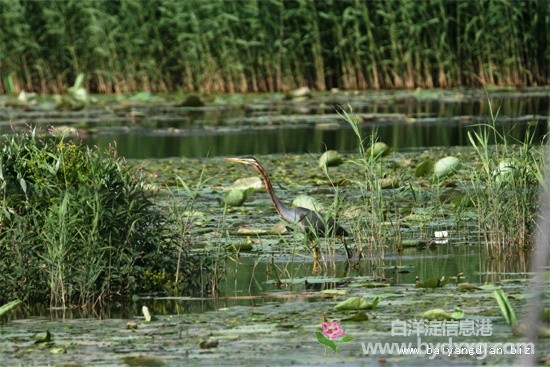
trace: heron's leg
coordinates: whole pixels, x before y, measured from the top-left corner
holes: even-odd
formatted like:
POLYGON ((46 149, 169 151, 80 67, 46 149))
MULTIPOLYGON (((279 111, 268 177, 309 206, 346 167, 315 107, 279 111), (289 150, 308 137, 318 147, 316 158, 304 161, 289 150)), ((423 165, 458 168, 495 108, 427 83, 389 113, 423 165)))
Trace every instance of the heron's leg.
POLYGON ((353 255, 353 253, 349 248, 346 243, 346 239, 347 238, 343 237, 343 244, 346 251, 348 260, 352 259, 353 255))
POLYGON ((313 237, 308 233, 306 233, 305 240, 304 238, 306 246, 310 249, 313 257, 313 262, 311 274, 317 274, 320 270, 320 265, 319 260, 322 256, 322 255, 319 248, 319 242, 317 238, 313 237))
POLYGON ((306 246, 311 252, 315 261, 319 261, 318 260, 321 256, 320 257, 321 254, 319 248, 319 243, 318 238, 317 238, 310 233, 305 231, 304 242, 306 246))
POLYGON ((313 258, 315 262, 319 262, 318 261, 320 257, 320 251, 318 246, 316 245, 318 244, 313 244, 313 258))
POLYGON ((357 251, 358 253, 358 261, 360 261, 364 256, 363 246, 359 246, 357 251))
POLYGON ((320 264, 318 260, 316 259, 314 259, 312 266, 311 274, 314 275, 315 275, 319 274, 320 270, 320 264))
POLYGON ((359 269, 359 265, 361 261, 364 256, 363 246, 356 246, 356 251, 358 256, 356 261, 353 266, 354 268, 359 269))
POLYGON ((317 242, 313 241, 312 243, 313 249, 312 254, 313 252, 313 262, 311 274, 318 274, 320 270, 320 266, 319 259, 321 255, 317 242))

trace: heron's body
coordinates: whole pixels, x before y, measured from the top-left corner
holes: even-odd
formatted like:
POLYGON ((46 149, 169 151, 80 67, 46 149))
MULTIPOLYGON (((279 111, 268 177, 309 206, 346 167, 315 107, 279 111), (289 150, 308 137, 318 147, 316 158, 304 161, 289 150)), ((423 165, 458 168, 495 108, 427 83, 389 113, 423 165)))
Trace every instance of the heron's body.
MULTIPOLYGON (((288 207, 282 203, 278 197, 276 196, 268 176, 264 169, 254 157, 245 157, 243 158, 225 158, 227 161, 243 163, 253 166, 260 174, 276 210, 281 217, 288 222, 299 225, 307 231, 312 232, 318 236, 333 235, 347 237, 348 233, 345 229, 334 222, 331 218, 325 222, 317 213, 309 209, 301 207, 288 207)), ((346 250, 350 258, 350 253, 346 245, 346 250)))

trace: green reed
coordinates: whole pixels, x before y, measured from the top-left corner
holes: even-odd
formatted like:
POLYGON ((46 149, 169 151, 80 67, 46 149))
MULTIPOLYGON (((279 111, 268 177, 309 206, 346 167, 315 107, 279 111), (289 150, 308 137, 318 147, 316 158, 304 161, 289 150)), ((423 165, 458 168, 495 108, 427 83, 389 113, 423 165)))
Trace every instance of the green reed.
POLYGON ((138 177, 111 151, 103 152, 61 139, 37 138, 34 133, 1 137, 0 163, 0 250, 4 255, 0 261, 0 302, 14 297, 41 302, 49 300, 52 307, 65 307, 70 304, 90 305, 119 297, 128 297, 135 293, 168 291, 175 282, 182 292, 193 291, 197 264, 189 256, 189 244, 180 235, 189 229, 187 221, 179 224, 161 208, 153 203, 142 178, 138 177))
POLYGON ((364 137, 359 129, 357 121, 350 108, 350 113, 342 110, 341 115, 351 127, 358 141, 358 153, 357 158, 351 161, 362 171, 361 179, 353 183, 361 190, 362 205, 358 208, 362 214, 358 216, 354 226, 354 238, 359 251, 363 254, 366 252, 379 258, 384 258, 385 249, 395 246, 392 250, 398 250, 401 246, 401 241, 399 229, 399 221, 391 222, 392 231, 385 225, 387 212, 390 208, 390 204, 384 195, 382 187, 383 170, 382 163, 383 152, 379 152, 374 148, 377 141, 376 131, 368 137, 364 137))
POLYGON ((178 295, 184 293, 190 289, 204 296, 212 290, 206 287, 217 282, 216 272, 218 268, 216 256, 211 257, 198 253, 189 253, 193 245, 192 230, 197 219, 195 210, 196 206, 196 200, 204 186, 209 179, 205 178, 205 166, 193 186, 181 177, 177 175, 175 187, 167 187, 169 195, 166 205, 171 222, 172 229, 175 233, 174 244, 177 251, 176 265, 169 277, 170 281, 165 287, 170 293, 178 295), (190 268, 189 263, 196 264, 190 268))
POLYGON ((45 93, 60 93, 73 83, 78 72, 87 75, 86 86, 92 92, 172 91, 237 92, 279 91, 307 85, 318 90, 340 89, 421 88, 493 85, 520 86, 544 85, 548 83, 549 58, 546 46, 549 42, 550 3, 545 0, 523 1, 506 0, 458 1, 434 0, 419 2, 414 0, 392 1, 357 0, 323 1, 308 0, 234 1, 172 0, 142 1, 38 1, 4 0, 0 6, 0 92, 37 91, 45 93))
POLYGON ((471 190, 469 197, 478 214, 478 226, 488 257, 503 257, 516 258, 527 253, 533 242, 538 204, 539 189, 543 183, 543 172, 544 160, 542 149, 537 149, 533 142, 533 135, 528 131, 522 141, 513 141, 509 136, 500 132, 496 124, 498 116, 498 110, 494 112, 490 103, 491 123, 478 126, 477 131, 473 130, 468 133, 470 142, 477 154, 480 164, 469 167, 471 180, 471 190))

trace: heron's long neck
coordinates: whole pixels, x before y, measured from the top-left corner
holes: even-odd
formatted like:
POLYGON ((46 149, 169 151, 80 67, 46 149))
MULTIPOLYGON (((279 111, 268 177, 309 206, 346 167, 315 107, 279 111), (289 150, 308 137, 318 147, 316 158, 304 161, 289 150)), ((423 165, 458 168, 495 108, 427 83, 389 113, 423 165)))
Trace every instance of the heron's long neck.
POLYGON ((283 212, 285 208, 284 204, 279 199, 274 192, 274 191, 268 176, 261 166, 257 166, 259 167, 254 167, 257 169, 261 176, 264 182, 267 191, 276 209, 279 214, 280 215, 284 217, 283 212))

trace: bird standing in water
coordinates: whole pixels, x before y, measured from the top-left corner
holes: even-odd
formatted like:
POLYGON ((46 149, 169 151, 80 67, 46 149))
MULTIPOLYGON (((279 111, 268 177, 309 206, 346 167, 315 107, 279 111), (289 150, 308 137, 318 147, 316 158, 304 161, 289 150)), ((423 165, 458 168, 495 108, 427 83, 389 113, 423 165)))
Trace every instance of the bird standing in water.
MULTIPOLYGON (((331 235, 346 237, 350 235, 344 228, 340 226, 331 219, 325 222, 317 213, 309 209, 301 207, 294 207, 290 208, 284 205, 275 194, 272 185, 266 172, 257 160, 253 157, 246 157, 240 158, 225 158, 226 161, 242 163, 253 166, 260 174, 263 180, 268 193, 278 214, 285 220, 290 223, 296 224, 308 231, 320 236, 331 235)), ((352 254, 344 242, 345 249, 349 258, 351 258, 352 254)), ((317 257, 316 251, 314 256, 317 257)))

